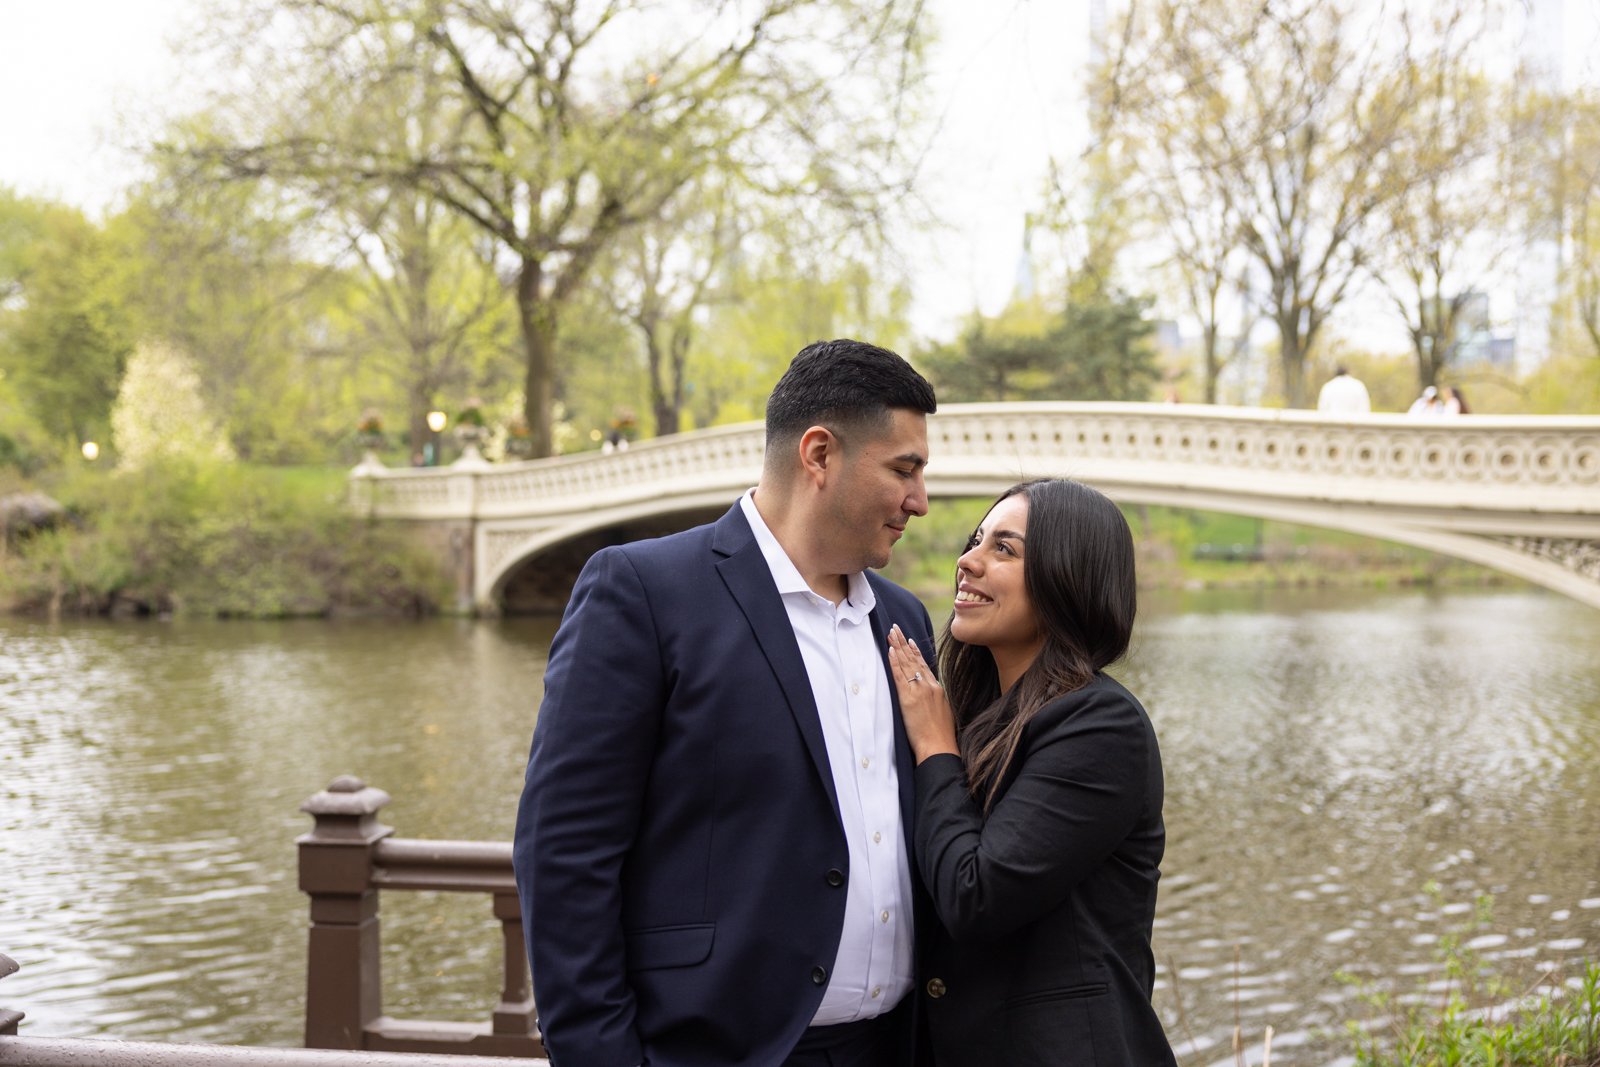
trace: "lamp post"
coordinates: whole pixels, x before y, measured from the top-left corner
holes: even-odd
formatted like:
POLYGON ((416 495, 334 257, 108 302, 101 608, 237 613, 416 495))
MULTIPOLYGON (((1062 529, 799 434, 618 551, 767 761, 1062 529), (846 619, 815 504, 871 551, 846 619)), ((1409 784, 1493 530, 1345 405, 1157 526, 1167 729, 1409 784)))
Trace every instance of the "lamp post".
POLYGON ((434 466, 439 465, 440 460, 439 449, 440 451, 441 434, 447 423, 447 414, 440 410, 431 410, 426 417, 426 422, 432 436, 428 446, 428 454, 425 458, 425 465, 434 466))

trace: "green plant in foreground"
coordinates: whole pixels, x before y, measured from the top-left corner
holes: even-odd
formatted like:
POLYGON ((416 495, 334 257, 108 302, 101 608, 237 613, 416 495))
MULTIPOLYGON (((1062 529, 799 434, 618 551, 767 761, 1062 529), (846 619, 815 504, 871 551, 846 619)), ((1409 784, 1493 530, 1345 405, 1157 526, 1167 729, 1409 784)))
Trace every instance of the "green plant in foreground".
MULTIPOLYGON (((1544 973, 1532 987, 1519 992, 1493 971, 1463 942, 1462 933, 1488 923, 1491 898, 1480 897, 1473 922, 1465 929, 1454 929, 1440 938, 1439 949, 1446 979, 1443 993, 1425 988, 1403 999, 1381 990, 1362 990, 1361 999, 1387 1022, 1382 1033, 1376 1033, 1365 1023, 1349 1022, 1357 1067, 1597 1067, 1600 1063, 1600 963, 1589 962, 1577 983, 1562 983, 1554 970, 1544 973)), ((1438 885, 1430 883, 1426 890, 1436 901, 1439 895, 1438 885)), ((1353 984, 1359 980, 1341 973, 1342 980, 1353 984)))

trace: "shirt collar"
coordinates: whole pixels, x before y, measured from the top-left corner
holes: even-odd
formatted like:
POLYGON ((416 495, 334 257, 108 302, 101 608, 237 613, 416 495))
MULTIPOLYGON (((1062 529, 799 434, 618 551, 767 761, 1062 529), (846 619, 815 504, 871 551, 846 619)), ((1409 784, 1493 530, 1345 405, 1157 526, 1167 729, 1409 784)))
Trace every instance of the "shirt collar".
MULTIPOLYGON (((827 603, 811 589, 766 523, 754 503, 755 488, 751 488, 740 497, 740 505, 774 580, 780 595, 796 593, 827 603)), ((848 575, 846 601, 838 607, 840 611, 851 617, 863 617, 875 608, 875 594, 863 570, 848 575)))

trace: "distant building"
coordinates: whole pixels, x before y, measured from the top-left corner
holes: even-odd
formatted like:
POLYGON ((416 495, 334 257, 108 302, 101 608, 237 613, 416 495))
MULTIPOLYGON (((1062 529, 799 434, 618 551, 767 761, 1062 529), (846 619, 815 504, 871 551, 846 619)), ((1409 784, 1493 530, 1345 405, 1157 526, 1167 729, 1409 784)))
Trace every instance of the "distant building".
POLYGON ((1034 219, 1032 213, 1025 215, 1023 237, 1015 272, 1012 296, 1013 301, 1027 301, 1033 299, 1036 294, 1036 282, 1031 250, 1031 235, 1034 219))
POLYGON ((1170 364, 1177 361, 1183 353, 1184 339, 1179 325, 1175 320, 1155 320, 1152 341, 1155 351, 1162 361, 1170 364))
POLYGON ((1509 372, 1513 372, 1517 345, 1514 337, 1494 337, 1491 326, 1489 294, 1476 290, 1470 290, 1460 295, 1461 305, 1456 318, 1450 366, 1459 369, 1490 367, 1509 372))

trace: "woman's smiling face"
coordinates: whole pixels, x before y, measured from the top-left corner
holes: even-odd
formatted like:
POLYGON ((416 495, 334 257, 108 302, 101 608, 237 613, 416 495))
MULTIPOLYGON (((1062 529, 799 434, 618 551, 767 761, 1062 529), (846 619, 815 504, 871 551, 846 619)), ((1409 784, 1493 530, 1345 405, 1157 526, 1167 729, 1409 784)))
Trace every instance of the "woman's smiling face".
POLYGON ((1018 677, 1037 654, 1043 642, 1036 615, 1024 584, 1028 498, 1019 492, 998 502, 990 511, 957 562, 958 585, 951 627, 952 636, 964 643, 989 648, 1003 679, 1018 677))

